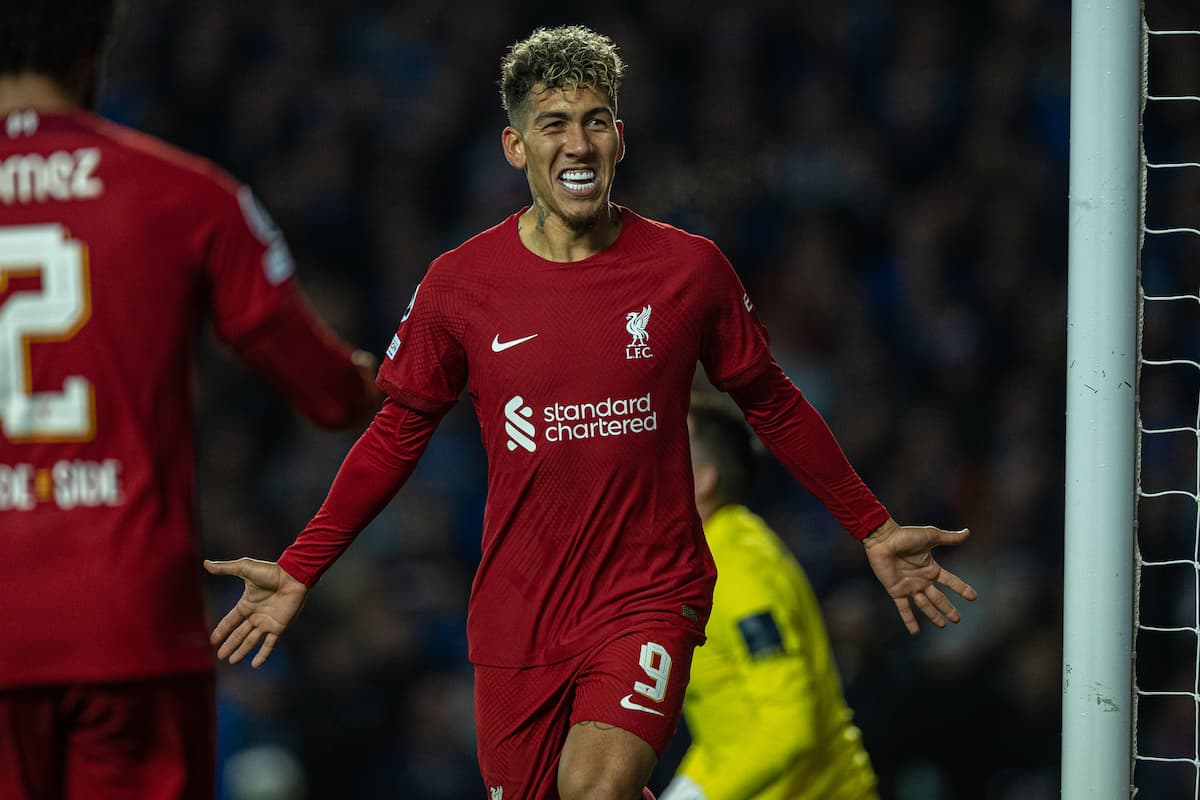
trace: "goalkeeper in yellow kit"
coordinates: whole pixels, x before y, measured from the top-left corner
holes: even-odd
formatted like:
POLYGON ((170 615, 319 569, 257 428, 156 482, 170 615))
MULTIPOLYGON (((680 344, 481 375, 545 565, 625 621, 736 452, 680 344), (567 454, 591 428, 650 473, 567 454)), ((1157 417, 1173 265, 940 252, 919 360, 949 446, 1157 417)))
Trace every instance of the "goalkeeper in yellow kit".
POLYGON ((748 492, 755 458, 751 433, 738 414, 712 397, 696 395, 688 418, 697 504, 718 574, 706 645, 696 650, 683 710, 693 740, 662 800, 877 800, 875 774, 843 694, 816 598, 801 568, 780 539, 741 503, 748 492))

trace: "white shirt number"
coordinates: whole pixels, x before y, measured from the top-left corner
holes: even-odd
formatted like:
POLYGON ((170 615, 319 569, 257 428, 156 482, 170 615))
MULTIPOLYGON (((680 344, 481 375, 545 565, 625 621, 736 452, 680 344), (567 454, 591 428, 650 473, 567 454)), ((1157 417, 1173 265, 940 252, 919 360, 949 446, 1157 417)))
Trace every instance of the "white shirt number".
POLYGON ((74 335, 90 316, 90 298, 84 245, 70 238, 60 224, 41 225, 0 227, 0 296, 7 289, 10 278, 40 276, 40 291, 15 291, 0 306, 0 431, 11 441, 58 440, 88 440, 94 435, 92 385, 81 375, 65 376, 61 390, 35 392, 31 386, 30 342, 63 341, 74 335))

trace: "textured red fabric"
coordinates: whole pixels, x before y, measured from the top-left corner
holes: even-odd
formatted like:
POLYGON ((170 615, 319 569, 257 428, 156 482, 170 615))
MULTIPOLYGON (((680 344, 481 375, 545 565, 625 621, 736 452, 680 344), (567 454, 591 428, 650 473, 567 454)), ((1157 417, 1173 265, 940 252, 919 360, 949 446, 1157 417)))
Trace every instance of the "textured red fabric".
POLYGON ((520 669, 476 666, 475 675, 475 712, 480 770, 486 786, 502 789, 503 795, 524 798, 558 798, 557 779, 563 746, 572 726, 586 720, 618 727, 641 737, 661 756, 676 731, 690 674, 693 651, 701 639, 692 629, 653 621, 613 635, 573 658, 550 665, 520 669))
POLYGON ((285 243, 248 191, 211 164, 85 112, 46 116, 29 112, 0 139, 0 374, 0 603, 6 622, 0 642, 0 687, 68 682, 110 681, 212 670, 195 533, 192 357, 196 331, 207 318, 220 338, 239 346, 262 372, 279 372, 292 397, 329 422, 362 412, 366 393, 346 350, 317 325, 297 298, 285 243), (299 370, 311 368, 323 378, 315 383, 298 380, 299 370), (344 380, 342 389, 327 395, 328 385, 344 380))
POLYGON ((767 339, 731 266, 712 242, 622 209, 622 232, 610 247, 582 261, 562 264, 537 257, 520 242, 516 215, 436 259, 424 277, 380 369, 379 383, 398 403, 425 410, 446 409, 466 388, 474 404, 489 462, 488 495, 479 568, 474 582, 468 620, 471 659, 477 664, 519 666, 549 663, 579 653, 642 614, 677 618, 686 605, 699 626, 707 615, 715 574, 693 503, 686 416, 696 365, 702 363, 715 384, 723 388, 747 381, 770 364, 767 339))
POLYGON ((108 684, 44 686, 0 690, 0 797, 11 800, 212 800, 215 789, 215 743, 214 676, 209 673, 108 684))
POLYGON ((281 560, 286 570, 311 585, 400 487, 428 441, 436 421, 466 388, 474 405, 490 464, 480 567, 473 586, 467 625, 472 659, 476 664, 503 667, 546 665, 578 654, 639 618, 683 619, 701 631, 709 611, 715 573, 694 506, 686 418, 695 365, 702 364, 716 387, 730 391, 771 449, 856 537, 864 535, 888 515, 851 468, 823 420, 771 360, 766 333, 732 268, 712 242, 622 210, 623 230, 613 246, 578 263, 547 262, 520 242, 516 215, 434 261, 409 303, 377 379, 392 401, 347 458, 322 510, 281 560))

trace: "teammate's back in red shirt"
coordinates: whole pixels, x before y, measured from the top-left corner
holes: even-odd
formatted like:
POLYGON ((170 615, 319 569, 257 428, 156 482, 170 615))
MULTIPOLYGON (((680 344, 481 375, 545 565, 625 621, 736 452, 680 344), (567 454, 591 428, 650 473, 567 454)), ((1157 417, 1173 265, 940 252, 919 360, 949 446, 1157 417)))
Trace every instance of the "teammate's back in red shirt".
POLYGON ((212 798, 214 779, 213 659, 207 641, 194 512, 191 372, 195 332, 204 319, 241 358, 316 423, 331 428, 363 423, 377 406, 370 355, 347 348, 311 311, 295 286, 287 244, 250 192, 209 163, 85 111, 95 88, 96 60, 111 27, 112 3, 47 0, 36 4, 6 4, 0 18, 6 44, 0 56, 0 602, 7 623, 0 638, 0 796, 7 798, 212 798))

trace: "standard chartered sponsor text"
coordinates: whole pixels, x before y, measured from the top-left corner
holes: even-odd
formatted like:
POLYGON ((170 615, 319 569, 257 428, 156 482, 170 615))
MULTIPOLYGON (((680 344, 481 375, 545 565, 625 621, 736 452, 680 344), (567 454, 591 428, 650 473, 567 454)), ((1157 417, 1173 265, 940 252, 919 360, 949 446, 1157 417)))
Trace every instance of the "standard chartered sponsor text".
POLYGON ((653 410, 651 393, 631 398, 607 398, 599 402, 570 404, 558 403, 544 407, 543 419, 546 424, 544 435, 547 442, 557 442, 616 436, 657 430, 657 412, 653 410))

